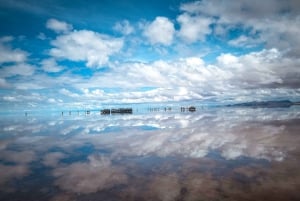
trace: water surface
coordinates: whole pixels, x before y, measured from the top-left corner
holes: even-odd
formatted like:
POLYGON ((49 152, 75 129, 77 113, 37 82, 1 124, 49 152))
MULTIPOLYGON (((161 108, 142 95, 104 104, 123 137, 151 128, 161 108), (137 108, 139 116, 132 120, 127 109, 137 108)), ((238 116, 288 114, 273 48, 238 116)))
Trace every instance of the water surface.
POLYGON ((197 201, 244 200, 300 200, 300 111, 299 107, 283 108, 221 108, 199 109, 195 112, 180 112, 180 110, 154 110, 146 112, 135 110, 132 115, 101 115, 95 111, 88 115, 81 113, 66 114, 62 117, 60 113, 54 114, 2 115, 0 123, 0 200, 21 200, 32 201, 36 200, 63 201, 76 200, 80 201, 103 200, 160 200, 164 201, 183 200, 197 201))

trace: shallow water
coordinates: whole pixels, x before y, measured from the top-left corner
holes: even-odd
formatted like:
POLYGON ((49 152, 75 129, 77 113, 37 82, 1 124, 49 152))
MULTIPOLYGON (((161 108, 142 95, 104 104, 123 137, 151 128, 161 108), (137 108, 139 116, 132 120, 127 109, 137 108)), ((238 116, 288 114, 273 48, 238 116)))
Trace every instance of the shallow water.
POLYGON ((145 112, 134 111, 133 115, 101 115, 97 112, 91 112, 90 116, 82 113, 62 114, 16 115, 1 115, 0 126, 0 200, 10 201, 15 200, 63 201, 76 200, 80 201, 103 200, 160 200, 164 201, 183 200, 208 201, 233 200, 300 200, 300 107, 282 108, 223 108, 219 107, 188 112, 156 110, 145 112))

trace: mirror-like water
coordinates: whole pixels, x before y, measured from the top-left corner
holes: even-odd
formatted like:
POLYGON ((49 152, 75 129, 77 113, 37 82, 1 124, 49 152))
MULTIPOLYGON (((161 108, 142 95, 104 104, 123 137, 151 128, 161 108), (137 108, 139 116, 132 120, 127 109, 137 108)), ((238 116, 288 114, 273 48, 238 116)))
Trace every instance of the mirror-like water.
POLYGON ((300 108, 295 106, 290 108, 220 108, 199 110, 192 112, 157 111, 134 113, 130 115, 101 115, 95 112, 88 115, 76 114, 60 116, 60 114, 55 115, 1 116, 0 126, 0 200, 52 201, 91 200, 159 200, 166 201, 181 200, 202 201, 237 200, 300 200, 300 131, 300 108))

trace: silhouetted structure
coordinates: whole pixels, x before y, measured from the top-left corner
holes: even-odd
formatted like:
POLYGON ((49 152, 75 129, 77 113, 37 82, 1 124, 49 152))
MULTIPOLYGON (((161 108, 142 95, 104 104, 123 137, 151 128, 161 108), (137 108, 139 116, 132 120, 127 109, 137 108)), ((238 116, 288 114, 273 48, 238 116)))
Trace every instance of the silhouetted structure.
POLYGON ((179 108, 181 109, 181 112, 189 111, 190 112, 195 112, 196 111, 196 107, 192 106, 186 108, 184 107, 179 108))
POLYGON ((102 115, 107 115, 111 113, 110 110, 111 109, 104 109, 100 111, 102 115))
POLYGON ((191 112, 195 112, 196 111, 196 107, 192 106, 187 109, 191 112))
POLYGON ((132 114, 132 108, 121 108, 117 109, 111 109, 111 114, 117 114, 115 113, 124 114, 132 114))
POLYGON ((132 114, 133 112, 132 108, 121 108, 117 109, 104 109, 100 111, 102 115, 117 114, 132 114))

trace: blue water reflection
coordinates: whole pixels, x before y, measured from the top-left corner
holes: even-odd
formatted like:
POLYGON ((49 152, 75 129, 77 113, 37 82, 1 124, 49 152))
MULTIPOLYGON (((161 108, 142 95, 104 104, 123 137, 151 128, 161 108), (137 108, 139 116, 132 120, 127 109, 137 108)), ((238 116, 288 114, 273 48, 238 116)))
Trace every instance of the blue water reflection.
POLYGON ((220 108, 199 109, 195 113, 170 111, 136 112, 131 115, 101 115, 97 112, 93 112, 89 115, 79 114, 61 116, 57 114, 30 115, 26 116, 19 115, 2 117, 0 124, 0 200, 188 200, 279 200, 296 200, 300 198, 298 191, 300 184, 299 160, 300 128, 300 107, 282 108, 220 108))

